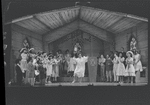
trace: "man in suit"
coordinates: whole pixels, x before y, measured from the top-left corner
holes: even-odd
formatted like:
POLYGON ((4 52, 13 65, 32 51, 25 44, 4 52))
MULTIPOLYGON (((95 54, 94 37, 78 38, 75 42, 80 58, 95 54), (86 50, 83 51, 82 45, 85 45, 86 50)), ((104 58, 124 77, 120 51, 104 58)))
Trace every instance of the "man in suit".
POLYGON ((22 85, 23 74, 20 66, 20 59, 17 59, 15 63, 16 69, 17 78, 16 76, 17 80, 17 85, 20 85, 18 86, 22 85))

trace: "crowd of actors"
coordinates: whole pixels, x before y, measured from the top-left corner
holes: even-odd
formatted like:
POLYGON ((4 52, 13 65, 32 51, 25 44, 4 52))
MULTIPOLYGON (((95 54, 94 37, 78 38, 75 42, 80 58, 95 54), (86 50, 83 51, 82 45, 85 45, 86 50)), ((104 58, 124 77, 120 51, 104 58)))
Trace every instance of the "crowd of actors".
POLYGON ((139 72, 143 71, 142 66, 142 64, 140 60, 141 56, 138 51, 134 49, 135 50, 124 52, 124 48, 122 46, 121 50, 122 50, 121 52, 117 52, 117 50, 113 55, 113 56, 108 55, 107 54, 105 59, 104 55, 100 55, 100 57, 98 59, 98 63, 100 67, 100 79, 101 77, 100 81, 113 82, 117 82, 122 83, 126 82, 127 83, 135 83, 135 77, 137 72, 139 72))
MULTIPOLYGON (((62 74, 66 74, 70 76, 74 76, 74 79, 72 83, 75 83, 77 79, 81 82, 82 82, 82 80, 85 75, 85 64, 88 60, 88 56, 82 56, 81 51, 81 47, 78 42, 75 45, 71 55, 69 51, 67 49, 64 55, 61 50, 58 50, 54 55, 51 51, 48 55, 46 52, 42 52, 35 53, 35 52, 34 48, 29 48, 29 44, 25 40, 24 46, 25 47, 20 50, 20 59, 17 59, 15 64, 16 70, 16 80, 18 85, 25 84, 29 84, 33 87, 36 82, 40 82, 41 86, 47 83, 58 82, 58 77, 62 77, 62 74)), ((142 64, 140 60, 141 57, 135 46, 136 42, 134 39, 131 44, 131 48, 130 51, 124 52, 124 48, 120 49, 122 50, 121 52, 117 52, 117 51, 112 55, 106 55, 106 57, 105 58, 103 54, 98 57, 98 62, 100 74, 100 81, 111 82, 118 82, 122 83, 124 82, 133 83, 135 79, 136 73, 142 71, 142 64)))
POLYGON ((79 78, 81 83, 83 76, 84 78, 85 70, 85 63, 87 62, 88 58, 88 56, 82 56, 81 52, 77 46, 76 46, 71 55, 69 52, 69 50, 66 50, 65 54, 63 55, 61 50, 58 50, 55 55, 51 52, 48 54, 45 52, 41 52, 35 53, 34 48, 29 49, 25 48, 22 48, 20 51, 20 58, 22 59, 17 59, 15 65, 16 63, 16 77, 17 83, 18 85, 25 84, 29 84, 33 87, 36 82, 40 82, 41 85, 45 85, 47 83, 58 82, 58 77, 62 76, 62 74, 66 74, 73 77, 74 75, 74 79, 72 83, 73 83, 79 78), (64 73, 65 72, 67 73, 64 73))

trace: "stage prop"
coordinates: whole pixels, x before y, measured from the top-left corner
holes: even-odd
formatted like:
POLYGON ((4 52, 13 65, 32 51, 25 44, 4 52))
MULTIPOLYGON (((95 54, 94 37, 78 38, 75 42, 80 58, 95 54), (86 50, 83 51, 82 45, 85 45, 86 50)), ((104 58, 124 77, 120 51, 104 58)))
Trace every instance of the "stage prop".
POLYGON ((97 74, 97 57, 89 57, 88 62, 88 66, 89 78, 89 82, 96 82, 97 74))

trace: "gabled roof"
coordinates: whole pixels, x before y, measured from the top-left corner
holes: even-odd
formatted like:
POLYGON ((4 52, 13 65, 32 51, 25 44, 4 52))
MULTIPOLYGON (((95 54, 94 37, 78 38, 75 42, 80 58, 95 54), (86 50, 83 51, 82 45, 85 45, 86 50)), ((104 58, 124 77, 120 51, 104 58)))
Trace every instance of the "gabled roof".
POLYGON ((148 19, 141 17, 131 15, 123 13, 114 12, 100 9, 91 7, 81 6, 74 6, 72 7, 64 8, 56 10, 49 11, 41 13, 35 14, 17 19, 13 20, 12 23, 18 25, 27 29, 38 34, 43 35, 47 34, 60 27, 62 27, 76 20, 81 20, 86 22, 99 28, 104 29, 112 33, 116 34, 132 27, 135 26, 140 23, 144 22, 148 22, 148 19))

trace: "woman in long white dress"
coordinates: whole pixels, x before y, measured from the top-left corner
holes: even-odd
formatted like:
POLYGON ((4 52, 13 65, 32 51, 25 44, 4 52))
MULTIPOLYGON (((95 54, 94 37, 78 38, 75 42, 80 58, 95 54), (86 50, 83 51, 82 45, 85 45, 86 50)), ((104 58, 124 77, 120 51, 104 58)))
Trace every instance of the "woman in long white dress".
POLYGON ((52 75, 52 67, 54 63, 53 59, 52 61, 52 55, 47 62, 46 67, 47 71, 46 72, 46 81, 47 83, 51 83, 51 80, 50 79, 52 75))
POLYGON ((129 79, 130 81, 130 76, 131 78, 131 83, 133 83, 133 77, 135 77, 135 69, 133 65, 134 64, 133 53, 130 51, 128 51, 127 54, 126 64, 127 64, 125 72, 125 76, 129 77, 128 78, 128 82, 130 82, 129 79))
POLYGON ((74 58, 75 58, 74 54, 72 54, 71 58, 70 56, 70 61, 68 67, 69 65, 68 69, 69 67, 68 71, 71 77, 72 77, 76 66, 76 62, 74 58))
POLYGON ((117 74, 119 77, 119 82, 122 83, 123 83, 123 78, 125 70, 125 66, 123 62, 124 62, 125 59, 122 55, 122 53, 119 53, 118 61, 119 61, 118 67, 118 71, 117 74))
POLYGON ((77 77, 78 79, 79 77, 81 83, 82 81, 83 76, 84 78, 85 70, 85 64, 88 60, 88 56, 86 57, 84 56, 82 57, 81 53, 79 53, 78 58, 74 58, 74 60, 75 60, 77 65, 76 66, 74 73, 74 79, 72 83, 75 83, 77 77))
POLYGON ((54 60, 53 73, 54 81, 57 81, 57 77, 59 77, 59 64, 60 60, 57 58, 55 57, 57 56, 54 56, 54 60))
POLYGON ((118 72, 118 62, 119 64, 117 53, 114 54, 113 65, 113 72, 114 78, 114 82, 118 82, 118 74, 117 76, 118 72))

